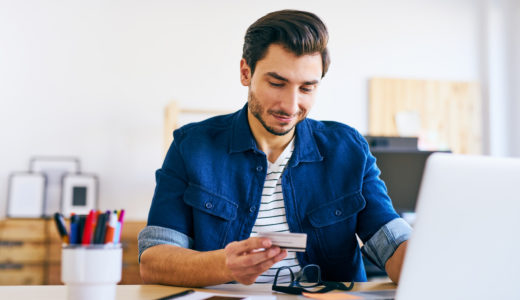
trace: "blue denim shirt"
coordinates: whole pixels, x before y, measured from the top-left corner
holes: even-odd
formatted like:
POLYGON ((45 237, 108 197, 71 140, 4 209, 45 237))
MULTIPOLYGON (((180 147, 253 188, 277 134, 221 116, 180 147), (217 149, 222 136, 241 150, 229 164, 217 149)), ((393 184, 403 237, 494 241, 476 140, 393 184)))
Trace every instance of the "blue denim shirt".
MULTIPOLYGON (((379 178, 380 172, 364 138, 354 129, 341 123, 306 119, 296 126, 294 152, 282 176, 282 186, 288 225, 291 232, 302 232, 308 235, 306 253, 297 253, 297 258, 302 266, 312 263, 320 265, 324 280, 347 281, 367 281, 356 234, 364 242, 363 252, 381 268, 400 243, 408 239, 411 229, 394 211, 384 184, 379 178)), ((258 148, 247 121, 247 104, 243 109, 233 114, 215 117, 201 122, 187 125, 174 132, 174 140, 166 156, 163 166, 156 173, 156 187, 148 219, 148 225, 139 235, 139 253, 152 246, 160 244, 171 244, 202 251, 221 249, 231 242, 245 239, 249 237, 257 216, 267 168, 267 156, 258 148)))

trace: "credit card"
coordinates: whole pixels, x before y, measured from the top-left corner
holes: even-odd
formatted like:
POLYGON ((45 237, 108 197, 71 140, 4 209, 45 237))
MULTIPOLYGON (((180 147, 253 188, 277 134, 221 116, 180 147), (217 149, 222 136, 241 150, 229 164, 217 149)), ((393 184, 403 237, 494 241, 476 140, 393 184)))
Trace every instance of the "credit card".
POLYGON ((266 237, 271 240, 273 245, 289 251, 305 252, 306 248, 307 234, 303 233, 289 233, 267 232, 259 232, 257 236, 260 237, 266 237))

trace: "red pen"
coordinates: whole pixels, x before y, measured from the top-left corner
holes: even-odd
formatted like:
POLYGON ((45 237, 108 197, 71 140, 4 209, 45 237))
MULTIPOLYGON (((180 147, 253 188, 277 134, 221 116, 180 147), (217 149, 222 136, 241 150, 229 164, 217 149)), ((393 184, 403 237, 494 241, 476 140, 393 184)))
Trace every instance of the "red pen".
POLYGON ((82 240, 82 245, 89 245, 91 241, 92 231, 92 229, 96 212, 93 210, 92 209, 89 213, 85 222, 84 230, 82 240))

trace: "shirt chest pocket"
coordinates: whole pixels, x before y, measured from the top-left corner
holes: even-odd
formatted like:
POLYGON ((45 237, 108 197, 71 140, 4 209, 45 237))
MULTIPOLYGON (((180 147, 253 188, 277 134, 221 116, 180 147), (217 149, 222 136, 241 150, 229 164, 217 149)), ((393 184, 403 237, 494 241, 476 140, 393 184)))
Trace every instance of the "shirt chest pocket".
POLYGON ((201 186, 190 183, 184 194, 184 203, 192 207, 193 217, 193 226, 194 248, 201 251, 215 250, 224 247, 228 231, 232 222, 237 216, 238 205, 225 197, 217 194, 201 186))
POLYGON ((367 205, 360 191, 355 193, 346 195, 324 204, 310 211, 307 215, 312 226, 317 236, 321 250, 328 259, 335 260, 339 260, 349 259, 345 253, 352 253, 351 250, 357 246, 357 240, 355 236, 357 219, 357 214, 367 205))

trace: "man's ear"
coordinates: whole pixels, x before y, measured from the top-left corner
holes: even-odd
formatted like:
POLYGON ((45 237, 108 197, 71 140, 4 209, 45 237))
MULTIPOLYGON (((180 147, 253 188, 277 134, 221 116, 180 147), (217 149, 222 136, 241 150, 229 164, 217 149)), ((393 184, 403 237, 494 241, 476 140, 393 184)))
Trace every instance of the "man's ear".
POLYGON ((251 69, 244 58, 242 58, 240 62, 240 79, 243 86, 249 86, 251 82, 252 75, 251 73, 251 69))

